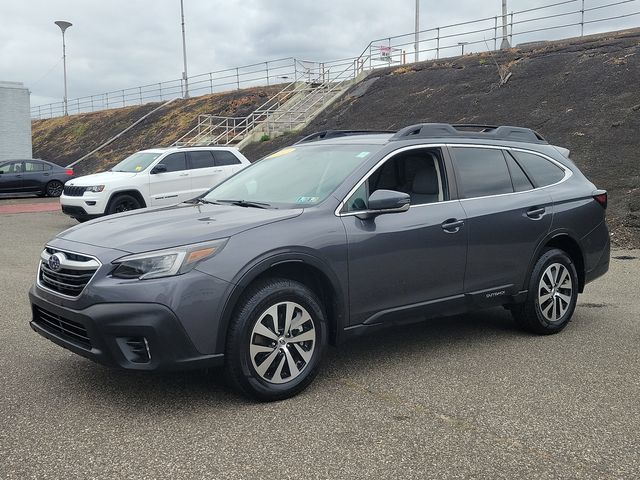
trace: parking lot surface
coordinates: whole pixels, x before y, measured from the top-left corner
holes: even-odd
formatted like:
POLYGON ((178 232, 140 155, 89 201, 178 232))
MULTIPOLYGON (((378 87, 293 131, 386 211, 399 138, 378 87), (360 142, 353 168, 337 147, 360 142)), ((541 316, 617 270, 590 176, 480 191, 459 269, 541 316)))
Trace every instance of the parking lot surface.
POLYGON ((572 323, 561 334, 542 338, 518 331, 505 310, 497 309, 390 330, 329 349, 321 372, 311 387, 296 398, 271 404, 252 403, 227 388, 219 371, 160 374, 144 374, 111 370, 76 356, 30 331, 27 291, 35 277, 38 257, 47 239, 76 223, 60 213, 0 214, 0 344, 0 477, 16 479, 37 478, 247 478, 311 479, 374 478, 640 478, 640 251, 614 251, 610 273, 589 286, 580 300, 572 323))

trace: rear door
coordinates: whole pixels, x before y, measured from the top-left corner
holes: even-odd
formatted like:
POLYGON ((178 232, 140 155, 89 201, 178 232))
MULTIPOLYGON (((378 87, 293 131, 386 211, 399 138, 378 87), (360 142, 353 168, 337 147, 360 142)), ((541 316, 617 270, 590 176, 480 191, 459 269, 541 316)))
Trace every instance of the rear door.
POLYGON ((226 150, 217 150, 213 152, 215 159, 215 164, 217 168, 221 168, 223 171, 225 179, 244 168, 243 164, 233 152, 226 150))
POLYGON ((149 188, 151 201, 152 205, 169 205, 178 203, 187 200, 196 196, 193 192, 190 173, 187 167, 187 158, 185 152, 172 153, 161 159, 156 166, 160 164, 166 166, 166 172, 156 173, 149 173, 149 188))
POLYGON ((226 178, 223 169, 215 165, 215 160, 212 152, 208 150, 195 150, 189 152, 189 163, 192 180, 192 187, 194 190, 194 196, 204 193, 219 183, 226 178))
POLYGON ((465 279, 465 292, 478 300, 500 303, 501 297, 516 293, 522 289, 530 261, 538 244, 549 230, 552 218, 552 199, 545 189, 535 189, 532 182, 506 149, 495 147, 465 146, 452 146, 450 149, 455 167, 461 203, 467 218, 469 241, 465 279))
POLYGON ((443 153, 439 148, 409 148, 397 153, 372 172, 346 201, 340 215, 346 230, 348 245, 349 281, 349 298, 352 324, 366 323, 371 324, 390 322, 433 313, 446 313, 452 308, 459 308, 463 301, 463 282, 466 260, 467 230, 464 224, 464 212, 459 201, 451 198, 443 153), (360 218, 357 213, 367 209, 367 198, 377 189, 400 191, 411 195, 411 206, 407 212, 380 215, 373 218, 360 218))
POLYGON ((9 193, 22 191, 23 177, 24 162, 10 162, 0 165, 0 193, 9 193))
POLYGON ((23 189, 26 191, 43 191, 51 173, 46 168, 47 166, 41 162, 33 161, 24 161, 25 169, 23 176, 23 189))

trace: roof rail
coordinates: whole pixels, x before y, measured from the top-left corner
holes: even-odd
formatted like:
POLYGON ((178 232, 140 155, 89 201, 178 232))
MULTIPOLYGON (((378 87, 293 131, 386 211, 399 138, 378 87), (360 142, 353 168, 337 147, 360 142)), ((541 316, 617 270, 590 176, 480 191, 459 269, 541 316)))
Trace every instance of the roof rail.
POLYGON ((390 138, 390 141, 404 139, 409 137, 416 138, 462 137, 471 138, 487 138, 511 141, 517 141, 531 143, 547 143, 545 139, 538 133, 531 129, 522 127, 466 124, 424 123, 426 124, 418 124, 406 127, 400 130, 390 138), (468 129, 475 129, 479 131, 468 131, 468 129))
POLYGON ((294 144, 298 144, 327 139, 358 135, 377 134, 391 134, 395 133, 394 131, 378 130, 326 130, 313 133, 304 137, 294 144))

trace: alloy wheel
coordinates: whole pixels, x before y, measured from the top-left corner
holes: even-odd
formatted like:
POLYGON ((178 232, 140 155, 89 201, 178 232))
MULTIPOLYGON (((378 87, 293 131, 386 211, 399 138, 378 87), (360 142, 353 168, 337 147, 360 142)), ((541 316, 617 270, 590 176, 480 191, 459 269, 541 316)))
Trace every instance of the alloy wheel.
POLYGON ((260 314, 251 332, 249 343, 249 352, 252 364, 257 374, 264 380, 270 383, 282 384, 292 381, 302 374, 313 356, 317 339, 317 334, 314 322, 311 316, 305 308, 294 302, 286 301, 273 304, 260 314))
POLYGON ((51 197, 58 197, 62 194, 63 188, 63 184, 59 182, 50 182, 47 186, 47 195, 51 197))
POLYGON ((546 268, 540 279, 538 289, 538 302, 540 311, 545 319, 551 323, 555 323, 561 320, 571 304, 573 293, 573 285, 570 272, 567 267, 560 263, 553 263, 546 268))

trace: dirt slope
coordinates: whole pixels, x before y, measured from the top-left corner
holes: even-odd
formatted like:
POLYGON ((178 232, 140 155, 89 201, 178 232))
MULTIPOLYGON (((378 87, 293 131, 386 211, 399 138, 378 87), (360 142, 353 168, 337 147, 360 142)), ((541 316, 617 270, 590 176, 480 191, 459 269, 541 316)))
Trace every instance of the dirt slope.
MULTIPOLYGON (((196 125, 196 117, 200 114, 216 114, 228 116, 245 116, 253 111, 282 86, 256 88, 196 97, 188 100, 177 100, 164 109, 157 112, 92 157, 74 167, 78 173, 85 174, 107 169, 130 154, 145 148, 169 145, 196 125)), ((32 123, 34 157, 41 158, 63 165, 73 162, 120 132, 160 104, 154 103, 144 105, 43 120, 37 120, 32 123)))
POLYGON ((640 31, 636 30, 550 43, 526 49, 516 48, 496 54, 495 58, 486 53, 392 68, 374 72, 366 80, 355 86, 337 103, 323 113, 301 132, 248 146, 244 151, 247 157, 254 160, 309 133, 329 129, 395 129, 415 123, 428 122, 471 123, 520 125, 536 129, 552 143, 570 148, 573 159, 591 180, 610 194, 609 221, 614 230, 613 239, 616 244, 640 247, 640 59, 640 31), (502 88, 496 63, 512 75, 502 88))

